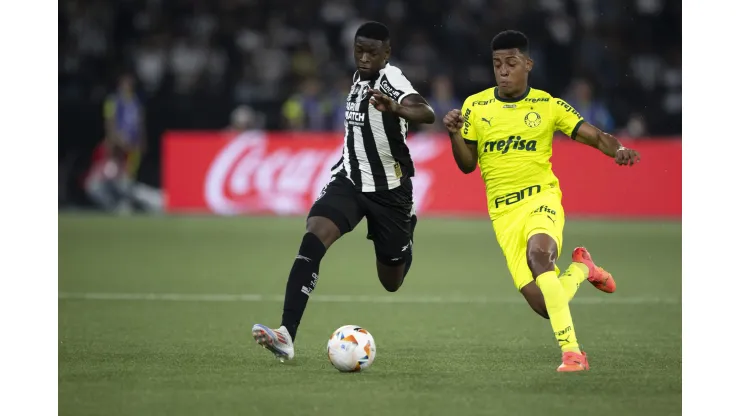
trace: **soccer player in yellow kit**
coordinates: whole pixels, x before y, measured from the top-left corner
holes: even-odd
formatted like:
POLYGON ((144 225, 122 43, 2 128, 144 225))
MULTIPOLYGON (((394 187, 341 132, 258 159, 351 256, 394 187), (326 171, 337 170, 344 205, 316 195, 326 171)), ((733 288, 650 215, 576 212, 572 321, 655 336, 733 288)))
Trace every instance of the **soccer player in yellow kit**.
POLYGON ((562 353, 562 363, 557 370, 561 372, 589 370, 587 357, 578 344, 569 305, 579 286, 585 279, 604 292, 613 293, 616 287, 613 277, 595 264, 586 248, 578 247, 572 253, 573 262, 561 277, 555 263, 560 254, 565 217, 561 201, 562 194, 551 164, 553 135, 557 129, 577 141, 596 148, 620 165, 632 165, 641 159, 638 153, 621 145, 617 139, 586 122, 577 111, 563 100, 528 86, 528 75, 534 63, 528 54, 529 41, 522 32, 504 31, 493 38, 491 45, 497 86, 469 96, 464 103, 462 110, 454 109, 445 116, 444 122, 449 132, 455 161, 462 172, 471 174, 478 164, 486 187, 489 213, 498 242, 502 249, 515 284, 534 311, 550 321, 562 353))

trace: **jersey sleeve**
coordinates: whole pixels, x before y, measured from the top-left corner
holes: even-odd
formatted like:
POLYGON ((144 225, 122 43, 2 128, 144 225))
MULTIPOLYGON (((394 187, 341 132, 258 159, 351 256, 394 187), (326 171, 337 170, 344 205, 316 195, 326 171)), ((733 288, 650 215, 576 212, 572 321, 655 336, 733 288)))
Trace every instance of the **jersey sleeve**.
POLYGON ((473 100, 469 96, 465 101, 461 110, 464 123, 463 127, 461 131, 461 135, 466 143, 477 143, 478 141, 477 133, 473 124, 474 117, 472 107, 473 100))
POLYGON ((553 106, 553 113, 555 121, 555 129, 560 131, 575 140, 579 128, 585 121, 579 112, 565 101, 561 99, 555 98, 553 106))
POLYGON ((387 71, 380 83, 380 90, 391 98, 400 103, 403 99, 409 95, 418 93, 414 88, 411 83, 403 74, 400 70, 396 69, 395 70, 387 71))

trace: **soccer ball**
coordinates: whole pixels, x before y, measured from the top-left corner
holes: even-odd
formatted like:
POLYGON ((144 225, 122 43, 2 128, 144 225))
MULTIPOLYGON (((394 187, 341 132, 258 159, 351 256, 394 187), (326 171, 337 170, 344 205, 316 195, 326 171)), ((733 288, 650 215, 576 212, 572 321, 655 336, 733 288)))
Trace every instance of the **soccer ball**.
POLYGON ((371 334, 364 328, 354 325, 346 325, 335 330, 331 336, 327 345, 328 358, 334 367, 341 372, 358 372, 368 369, 372 364, 375 358, 376 352, 376 347, 375 342, 371 334))

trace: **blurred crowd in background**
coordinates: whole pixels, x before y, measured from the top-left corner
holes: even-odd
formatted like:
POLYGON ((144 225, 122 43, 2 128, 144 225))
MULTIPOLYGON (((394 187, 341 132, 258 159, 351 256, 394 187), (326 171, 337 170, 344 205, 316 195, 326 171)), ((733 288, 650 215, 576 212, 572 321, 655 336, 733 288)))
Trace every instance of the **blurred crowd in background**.
MULTIPOLYGON (((141 106, 146 112, 145 130, 156 160, 158 137, 167 129, 247 128, 334 131, 343 130, 344 103, 354 68, 351 45, 356 28, 365 20, 379 20, 391 29, 392 63, 401 68, 419 92, 427 98, 438 113, 438 123, 428 128, 443 131, 442 115, 452 108, 459 108, 466 96, 494 85, 489 42, 502 29, 519 29, 529 35, 535 68, 530 77, 531 85, 566 99, 592 123, 608 131, 634 137, 681 135, 681 2, 669 0, 195 0, 62 0, 59 4, 60 163, 88 155, 104 135, 103 103, 117 87, 123 73, 133 76, 141 106)), ((151 159, 153 173, 158 162, 151 159)))
POLYGON ((532 85, 564 97, 596 123, 609 130, 625 128, 635 119, 646 125, 638 133, 673 134, 680 132, 681 80, 681 2, 662 0, 447 0, 424 1, 376 0, 116 0, 73 0, 60 3, 60 94, 69 99, 101 101, 117 71, 130 70, 137 75, 145 97, 210 96, 233 102, 254 105, 268 100, 281 104, 279 113, 267 113, 265 122, 275 129, 343 130, 343 102, 353 68, 351 45, 355 29, 366 19, 386 22, 392 33, 393 63, 401 67, 416 87, 432 101, 439 112, 458 105, 468 95, 492 84, 489 42, 494 33, 505 28, 520 28, 530 36, 536 68, 532 75, 532 85))

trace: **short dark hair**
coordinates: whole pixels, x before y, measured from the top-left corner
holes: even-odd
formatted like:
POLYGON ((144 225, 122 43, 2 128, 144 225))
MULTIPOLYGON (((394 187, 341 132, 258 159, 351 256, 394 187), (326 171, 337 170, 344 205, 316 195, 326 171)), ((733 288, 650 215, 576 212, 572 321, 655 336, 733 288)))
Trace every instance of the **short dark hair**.
POLYGON ((526 35, 520 31, 512 30, 505 30, 496 35, 491 42, 491 50, 494 51, 506 49, 516 49, 525 54, 529 52, 529 41, 526 35))
POLYGON ((355 35, 355 39, 358 37, 363 37, 376 40, 379 40, 383 42, 388 42, 390 39, 390 33, 388 29, 384 24, 377 22, 373 21, 369 21, 361 25, 358 29, 355 35))

